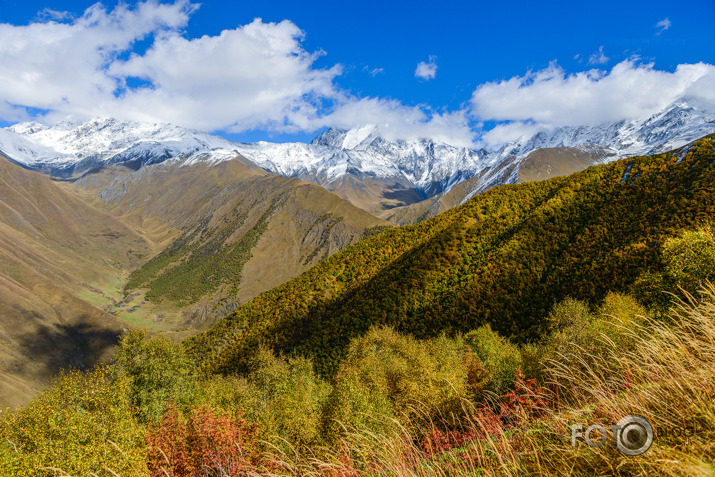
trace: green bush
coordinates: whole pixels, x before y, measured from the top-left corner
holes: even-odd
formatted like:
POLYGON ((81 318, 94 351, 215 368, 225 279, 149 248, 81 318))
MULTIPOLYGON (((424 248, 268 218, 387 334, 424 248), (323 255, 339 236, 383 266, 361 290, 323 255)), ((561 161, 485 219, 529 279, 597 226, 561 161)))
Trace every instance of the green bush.
POLYGON ((286 358, 274 355, 273 351, 260 346, 253 359, 250 371, 245 377, 231 376, 214 376, 201 383, 201 394, 197 399, 215 408, 225 410, 235 417, 240 416, 258 424, 262 434, 268 438, 279 436, 293 445, 303 445, 316 444, 320 440, 323 407, 331 390, 330 386, 316 375, 311 361, 302 357, 286 358))
POLYGON ((19 411, 0 414, 0 476, 15 477, 59 475, 136 476, 146 475, 146 451, 143 436, 143 428, 134 420, 132 407, 128 397, 129 381, 125 376, 113 377, 109 368, 102 367, 88 373, 72 372, 60 377, 50 389, 19 411))
POLYGON ((391 426, 390 419, 399 418, 418 426, 434 421, 450 420, 463 413, 461 398, 467 397, 478 382, 470 382, 470 370, 474 369, 476 359, 469 351, 462 339, 442 336, 429 340, 422 341, 387 328, 373 327, 363 336, 352 340, 346 358, 340 366, 326 414, 327 432, 331 435, 339 431, 341 425, 351 428, 365 427, 374 430, 391 426))
POLYGON ((696 230, 690 230, 683 232, 680 236, 667 239, 662 246, 662 272, 649 271, 642 273, 633 285, 633 291, 637 298, 660 315, 667 315, 673 295, 685 298, 683 291, 691 295, 696 295, 703 285, 708 281, 715 280, 715 239, 709 226, 696 230))
POLYGON ((689 293, 694 295, 703 285, 706 280, 711 280, 715 278, 715 239, 709 227, 698 230, 684 232, 680 237, 668 239, 663 246, 663 256, 666 263, 666 273, 672 278, 676 285, 684 289, 689 293))
POLYGON ((519 348, 501 336, 486 325, 470 332, 465 335, 464 340, 481 360, 489 376, 486 385, 486 389, 499 395, 507 393, 513 389, 517 373, 522 364, 522 358, 519 348))
POLYGON ((158 422, 170 402, 174 402, 185 410, 191 403, 196 390, 195 366, 185 353, 183 346, 173 343, 164 337, 148 337, 145 331, 131 331, 122 336, 115 359, 117 368, 126 374, 130 383, 128 392, 132 403, 138 408, 143 422, 158 422))
POLYGON ((605 337, 621 349, 625 350, 632 349, 635 344, 637 335, 647 313, 644 307, 633 297, 627 294, 613 293, 609 293, 597 311, 598 317, 598 327, 605 337))
POLYGON ((556 305, 547 319, 552 331, 542 348, 542 363, 548 367, 557 362, 562 370, 567 369, 574 370, 579 369, 585 371, 596 368, 609 369, 616 374, 619 360, 613 360, 613 353, 621 353, 632 350, 637 340, 646 311, 632 296, 610 292, 596 311, 592 312, 586 303, 569 298, 556 305))

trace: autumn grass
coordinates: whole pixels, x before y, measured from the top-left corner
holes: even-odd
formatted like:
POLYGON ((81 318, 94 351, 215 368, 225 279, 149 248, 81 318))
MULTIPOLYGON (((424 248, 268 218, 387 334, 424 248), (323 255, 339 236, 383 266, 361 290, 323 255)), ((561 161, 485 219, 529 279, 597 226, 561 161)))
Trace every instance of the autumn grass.
MULTIPOLYGON (((559 475, 715 475, 715 287, 707 283, 696 298, 686 294, 686 299, 676 302, 667 318, 620 319, 617 315, 592 322, 600 334, 594 344, 592 329, 586 333, 588 338, 565 343, 558 335, 558 347, 543 364, 541 385, 518 374, 513 390, 500 396, 486 391, 480 400, 460 397, 460 408, 438 408, 414 402, 392 415, 376 413, 338 425, 341 431, 330 440, 292 440, 260 433, 260 428, 227 411, 191 411, 195 424, 187 425, 182 454, 172 450, 172 433, 186 425, 178 413, 172 422, 165 415, 162 434, 157 434, 162 424, 149 424, 144 428, 145 444, 137 440, 139 427, 128 417, 127 389, 114 389, 108 401, 121 419, 106 421, 107 404, 91 393, 79 400, 60 401, 61 387, 24 413, 7 420, 0 452, 11 475, 143 475, 148 468, 153 476, 316 476, 339 477, 367 476, 416 477, 559 475), (602 447, 589 447, 581 439, 575 447, 571 445, 570 424, 609 426, 618 422, 622 417, 636 414, 646 417, 656 429, 656 439, 645 455, 630 457, 621 454, 610 441, 602 447), (55 416, 46 405, 62 401, 65 411, 55 417, 49 446, 41 441, 48 430, 33 415, 55 416), (61 431, 61 421, 73 422, 73 428, 91 437, 92 452, 77 443, 82 440, 61 431), (189 469, 168 465, 181 456, 193 456, 193 463, 212 453, 220 457, 189 469), (76 413, 80 406, 90 412, 91 422, 76 413), (671 430, 687 428, 692 435, 677 436, 671 430), (26 459, 20 454, 33 446, 37 450, 26 459), (198 441, 207 451, 191 451, 198 441), (32 431, 19 439, 18 428, 32 431), (67 455, 74 455, 72 465, 68 467, 67 455), (84 458, 97 460, 92 466, 84 458)), ((96 396, 109 391, 96 387, 96 396)))
MULTIPOLYGON (((474 402, 464 402, 470 409, 465 427, 477 431, 461 446, 426 447, 410 430, 409 422, 395 419, 389 433, 375 433, 366 428, 347 430, 338 447, 318 453, 315 449, 276 450, 268 456, 278 469, 269 475, 336 476, 345 477, 358 475, 407 477, 436 476, 597 475, 715 475, 715 288, 708 283, 700 292, 699 301, 690 295, 685 301, 676 301, 667 321, 644 317, 637 325, 623 326, 622 331, 630 346, 626 349, 609 335, 601 334, 600 354, 592 354, 576 345, 560 352, 546 363, 547 388, 543 397, 548 404, 539 417, 529 417, 524 408, 514 407, 512 418, 522 412, 523 419, 515 426, 475 412, 474 402), (576 447, 571 446, 570 424, 614 425, 623 417, 635 414, 646 417, 656 430, 655 442, 644 455, 632 457, 623 455, 609 442, 601 448, 590 447, 581 441, 576 447), (688 436, 673 435, 673 429, 687 429, 688 436), (573 366, 575 354, 579 365, 573 366)), ((442 428, 444 423, 435 423, 435 429, 442 428)))

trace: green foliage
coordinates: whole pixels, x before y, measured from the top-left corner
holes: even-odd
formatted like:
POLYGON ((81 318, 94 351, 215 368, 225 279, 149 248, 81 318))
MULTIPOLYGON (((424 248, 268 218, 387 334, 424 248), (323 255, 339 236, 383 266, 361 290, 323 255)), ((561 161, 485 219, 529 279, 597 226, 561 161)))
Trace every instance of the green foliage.
POLYGON ((518 343, 537 342, 549 328, 545 320, 554 305, 569 296, 593 305, 602 301, 609 291, 627 292, 644 271, 660 272, 663 262, 659 246, 685 229, 698 227, 715 214, 715 158, 712 136, 698 141, 684 157, 680 152, 630 158, 547 181, 498 187, 472 199, 464 205, 417 225, 392 229, 345 249, 299 277, 242 305, 231 316, 189 342, 189 347, 206 370, 224 372, 246 371, 259 342, 280 352, 310 356, 323 376, 335 375, 353 337, 364 335, 374 325, 387 325, 421 339, 437 336, 442 332, 463 333, 489 323, 495 332, 518 343))
POLYGON ((363 231, 363 235, 362 239, 364 240, 369 239, 393 227, 385 225, 379 225, 367 228, 363 231))
POLYGON ((0 414, 0 475, 11 477, 24 477, 58 475, 93 475, 102 476, 119 475, 133 476, 146 475, 146 451, 143 438, 143 430, 134 419, 128 391, 129 383, 125 377, 113 378, 109 368, 101 367, 89 373, 71 372, 60 377, 50 389, 19 411, 0 414))
POLYGON ((685 231, 681 236, 668 239, 663 246, 663 254, 666 265, 666 274, 672 278, 677 285, 691 294, 695 294, 705 281, 715 279, 715 239, 709 227, 699 230, 685 231))
POLYGON ((223 223, 212 229, 208 223, 202 223, 183 235, 153 259, 132 274, 125 289, 132 289, 144 286, 150 288, 145 297, 150 301, 157 302, 166 299, 181 303, 193 303, 210 293, 214 293, 222 286, 229 287, 227 296, 235 296, 244 265, 252 256, 251 251, 266 229, 268 216, 275 210, 275 204, 259 218, 255 225, 236 239, 234 235, 241 229, 247 217, 243 214, 235 214, 224 219, 223 223))
POLYGON ((487 325, 481 327, 466 334, 464 340, 482 361, 483 365, 489 376, 486 383, 486 389, 500 395, 504 394, 513 389, 518 371, 522 365, 522 357, 518 347, 499 335, 487 325))
POLYGON ((633 292, 641 301, 661 314, 667 313, 673 295, 684 297, 683 292, 694 296, 707 280, 715 280, 715 239, 709 226, 694 230, 685 230, 680 236, 668 238, 662 245, 662 264, 661 271, 657 272, 647 271, 640 276, 633 286, 633 292))
POLYGON ((260 347, 251 366, 251 371, 246 378, 214 376, 201 384, 202 394, 199 400, 207 403, 212 407, 226 410, 234 416, 244 414, 247 419, 258 424, 266 437, 279 436, 293 445, 301 445, 314 444, 320 440, 320 431, 323 407, 332 388, 317 376, 310 361, 302 357, 290 358, 277 357, 268 349, 260 347))
POLYGON ((617 364, 611 357, 615 348, 619 353, 632 351, 638 339, 646 314, 645 310, 632 296, 614 293, 609 293, 599 307, 594 312, 583 302, 569 298, 556 305, 548 317, 551 333, 548 337, 539 357, 542 363, 548 365, 547 360, 557 360, 564 368, 577 369, 588 369, 596 365, 604 367, 617 364))
POLYGON ((406 417, 411 423, 426 425, 429 420, 438 418, 448 419, 463 414, 461 399, 468 396, 472 389, 468 378, 475 359, 460 338, 453 339, 442 336, 424 342, 387 328, 372 328, 366 335, 352 341, 346 358, 340 367, 326 414, 326 428, 329 435, 339 434, 340 427, 378 429, 391 426, 390 419, 406 417))
POLYGON ((183 348, 180 344, 173 343, 163 337, 148 337, 146 332, 133 330, 122 336, 115 359, 118 369, 126 375, 129 383, 128 393, 131 402, 139 411, 142 422, 157 422, 163 414, 166 407, 171 401, 186 407, 191 402, 195 393, 195 371, 193 361, 187 357, 183 348))
POLYGON ((610 293, 605 297, 604 301, 596 311, 599 316, 601 332, 618 348, 624 350, 631 350, 635 345, 637 336, 641 333, 647 311, 635 298, 630 295, 615 293, 610 293))

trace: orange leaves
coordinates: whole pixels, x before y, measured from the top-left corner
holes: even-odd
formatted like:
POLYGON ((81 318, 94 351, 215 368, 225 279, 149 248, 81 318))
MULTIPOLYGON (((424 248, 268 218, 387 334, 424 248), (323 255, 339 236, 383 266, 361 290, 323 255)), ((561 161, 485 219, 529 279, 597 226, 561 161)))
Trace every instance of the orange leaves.
POLYGON ((215 475, 234 477, 242 476, 253 469, 258 458, 257 439, 258 430, 255 424, 249 424, 240 417, 233 418, 226 412, 221 410, 215 411, 207 406, 192 410, 189 414, 188 419, 184 419, 176 406, 170 406, 159 424, 150 427, 146 437, 149 447, 148 465, 151 477, 181 477, 215 475))

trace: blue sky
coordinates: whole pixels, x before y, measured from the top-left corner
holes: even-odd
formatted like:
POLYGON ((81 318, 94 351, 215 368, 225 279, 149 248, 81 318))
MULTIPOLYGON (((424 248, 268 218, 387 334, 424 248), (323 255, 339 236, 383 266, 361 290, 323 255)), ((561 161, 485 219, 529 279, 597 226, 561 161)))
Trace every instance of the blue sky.
POLYGON ((12 66, 0 74, 0 122, 5 125, 32 118, 50 122, 69 117, 82 120, 95 115, 162 121, 218 132, 235 140, 308 140, 327 126, 350 127, 366 123, 384 123, 386 133, 396 136, 427 135, 460 145, 492 146, 518 135, 568 123, 582 124, 646 116, 680 96, 694 96, 710 104, 715 87, 715 37, 711 34, 715 8, 713 0, 628 2, 440 2, 206 2, 200 5, 184 1, 141 4, 104 1, 101 6, 77 1, 0 0, 0 64, 12 66))

